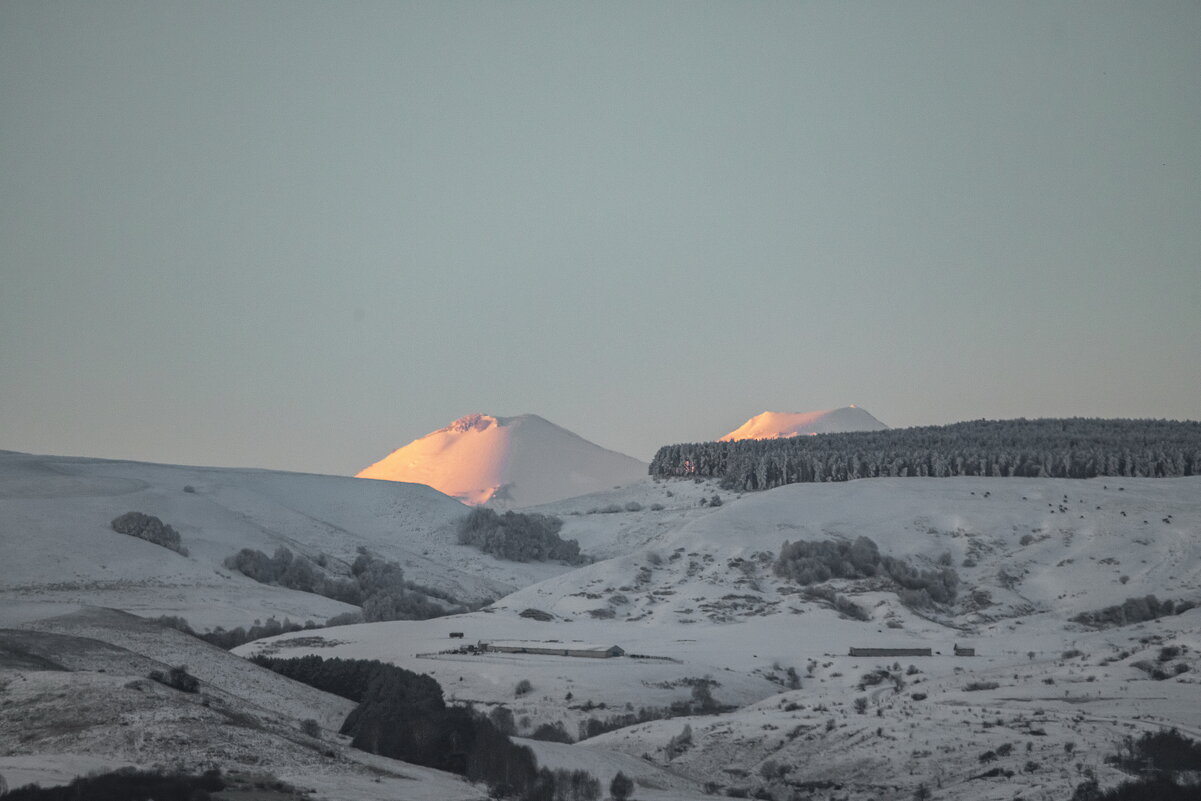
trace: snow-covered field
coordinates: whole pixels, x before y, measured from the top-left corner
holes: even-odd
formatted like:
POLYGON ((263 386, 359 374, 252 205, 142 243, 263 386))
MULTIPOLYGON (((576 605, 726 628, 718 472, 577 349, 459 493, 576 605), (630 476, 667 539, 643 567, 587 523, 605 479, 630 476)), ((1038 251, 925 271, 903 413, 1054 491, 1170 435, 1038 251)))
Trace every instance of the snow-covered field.
MULTIPOLYGON (((247 616, 325 617, 344 605, 254 583, 220 567, 231 549, 280 545, 346 560, 360 544, 401 562, 412 580, 496 600, 476 613, 424 621, 397 621, 301 632, 248 644, 235 652, 375 658, 434 676, 449 698, 487 710, 506 705, 524 736, 543 724, 562 723, 573 739, 586 726, 641 712, 647 720, 573 744, 535 743, 543 765, 586 768, 605 781, 619 769, 638 780, 635 797, 667 801, 741 790, 831 798, 910 799, 921 784, 944 799, 1065 798, 1089 774, 1110 785, 1119 775, 1103 761, 1125 735, 1168 725, 1201 737, 1201 609, 1101 631, 1071 622, 1071 617, 1152 593, 1161 599, 1201 601, 1201 479, 883 479, 787 487, 739 497, 708 483, 650 480, 536 508, 564 519, 563 533, 599 561, 580 567, 503 563, 454 543, 453 523, 466 508, 425 488, 362 480, 8 455, 0 458, 0 626, 98 640, 158 662, 196 661, 198 675, 234 698, 264 698, 262 706, 286 721, 310 716, 333 728, 342 701, 290 703, 225 652, 181 654, 92 611, 55 621, 50 617, 88 603, 150 615, 177 613, 202 624, 243 625, 247 616), (936 609, 908 609, 885 578, 831 580, 828 587, 862 609, 867 620, 851 619, 772 570, 784 541, 861 538, 921 569, 953 568, 961 579, 955 604, 936 609), (157 515, 181 531, 189 558, 108 530, 110 519, 132 509, 157 515), (446 653, 466 645, 503 642, 539 647, 619 646, 626 655, 607 659, 502 652, 446 653), (932 656, 850 657, 850 648, 930 648, 932 656), (671 717, 671 707, 704 701, 713 712, 671 717), (955 656, 955 645, 975 648, 976 656, 955 656)), ((31 749, 44 748, 48 765, 92 769, 97 754, 150 763, 153 750, 123 751, 81 731, 16 747, 12 727, 0 739, 0 774, 28 776, 31 749)), ((328 798, 375 797, 339 784, 337 769, 280 747, 274 769, 328 798)), ((5 668, 0 702, 30 710, 59 683, 86 681, 79 672, 55 676, 27 665, 5 668)), ((391 797, 471 797, 484 793, 443 774, 400 765, 396 771, 415 777, 391 797)), ((88 675, 96 685, 127 692, 110 674, 88 675)), ((181 724, 164 712, 163 732, 181 724)))

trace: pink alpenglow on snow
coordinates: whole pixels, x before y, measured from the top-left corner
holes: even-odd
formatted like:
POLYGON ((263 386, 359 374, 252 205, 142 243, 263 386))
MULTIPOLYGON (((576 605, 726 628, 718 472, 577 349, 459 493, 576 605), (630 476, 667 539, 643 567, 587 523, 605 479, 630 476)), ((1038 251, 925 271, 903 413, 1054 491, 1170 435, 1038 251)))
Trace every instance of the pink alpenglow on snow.
POLYGON ((636 481, 646 476, 648 465, 631 457, 601 447, 532 413, 508 418, 472 413, 403 447, 358 473, 356 477, 425 484, 472 505, 487 504, 508 507, 527 507, 603 490, 636 481))
POLYGON ((773 439, 816 434, 884 430, 888 427, 862 408, 852 405, 832 410, 793 413, 766 411, 747 420, 743 425, 722 437, 718 441, 734 441, 748 439, 773 439))

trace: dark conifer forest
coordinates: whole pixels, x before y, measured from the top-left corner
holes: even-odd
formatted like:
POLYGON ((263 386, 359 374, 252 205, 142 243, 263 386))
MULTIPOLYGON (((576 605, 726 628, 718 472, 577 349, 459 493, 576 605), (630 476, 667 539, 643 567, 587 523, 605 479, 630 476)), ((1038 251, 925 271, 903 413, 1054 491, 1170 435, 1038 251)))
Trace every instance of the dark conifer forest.
POLYGON ((660 447, 650 465, 651 476, 719 478, 725 488, 740 491, 762 490, 791 483, 842 481, 876 477, 933 477, 968 476, 1087 478, 1102 476, 1127 477, 1181 477, 1201 473, 1201 423, 1184 421, 1069 418, 1051 419, 982 420, 938 426, 795 437, 783 439, 677 444, 660 447))

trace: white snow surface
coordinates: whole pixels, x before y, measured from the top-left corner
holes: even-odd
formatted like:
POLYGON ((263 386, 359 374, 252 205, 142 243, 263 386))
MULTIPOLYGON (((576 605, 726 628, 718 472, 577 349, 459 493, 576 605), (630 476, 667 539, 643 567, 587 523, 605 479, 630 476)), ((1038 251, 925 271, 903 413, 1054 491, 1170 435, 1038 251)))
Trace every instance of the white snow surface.
POLYGON ((861 407, 853 405, 836 409, 806 412, 780 412, 766 411, 747 420, 743 425, 721 437, 718 441, 733 441, 749 439, 769 439, 788 438, 801 435, 883 430, 889 428, 861 407))
MULTIPOLYGON (((809 788, 816 798, 910 798, 923 783, 940 799, 1002 799, 1024 789, 1068 797, 1086 767, 1110 785, 1120 777, 1104 760, 1124 735, 1171 725, 1201 735, 1201 709, 1194 703, 1201 645, 1201 610, 1098 632, 1069 621, 1071 616, 1153 593, 1162 599, 1201 601, 1201 478, 1087 480, 958 478, 953 479, 882 479, 787 486, 698 509, 697 500, 721 493, 713 484, 676 480, 635 485, 640 511, 571 515, 567 523, 615 530, 633 550, 519 590, 480 612, 434 621, 382 623, 329 630, 327 644, 288 635, 247 645, 240 651, 376 658, 435 676, 453 699, 485 709, 508 705, 527 734, 543 723, 562 722, 574 736, 583 722, 686 701, 697 679, 713 679, 712 696, 730 712, 645 722, 586 740, 579 764, 597 764, 596 748, 638 756, 688 779, 725 788, 809 788), (908 609, 888 579, 834 580, 829 586, 867 612, 866 623, 847 618, 771 570, 784 540, 850 540, 871 537, 883 552, 928 570, 951 564, 961 579, 957 603, 945 609, 908 609), (604 659, 504 653, 447 653, 465 641, 619 645, 630 656, 604 659), (933 657, 851 658, 853 647, 931 647, 933 657), (1164 680, 1155 680, 1137 663, 1156 665, 1167 644, 1181 649, 1164 680), (859 688, 863 675, 884 668, 899 679, 859 688), (787 776, 767 779, 759 771, 769 759, 788 766, 787 776), (669 745, 689 724, 695 745, 680 752, 669 745), (1008 743, 1004 757, 984 765, 978 757, 1008 743), (953 656, 956 644, 976 648, 975 658, 953 656), (651 512, 644 503, 657 492, 665 508, 651 512), (979 778, 996 765, 1016 775, 979 778), (517 696, 514 685, 524 678, 534 690, 517 696), (788 689, 790 666, 803 686, 788 689), (853 702, 862 695, 869 704, 861 715, 853 702), (551 620, 521 616, 531 608, 551 620)), ((572 748, 556 745, 556 761, 572 748)))
POLYGON ((423 485, 260 470, 204 468, 0 452, 0 601, 0 626, 29 615, 34 602, 61 613, 84 605, 118 608, 146 616, 183 615, 196 630, 250 625, 255 619, 321 620, 356 608, 315 595, 258 583, 222 565, 226 558, 244 547, 269 553, 281 546, 314 559, 324 553, 333 570, 345 571, 361 546, 401 565, 408 580, 443 590, 464 602, 483 602, 568 569, 561 565, 511 563, 482 558, 478 550, 458 544, 454 523, 469 511, 460 503, 423 485), (111 520, 130 510, 157 516, 180 533, 188 557, 111 529, 111 520))
POLYGON ((542 765, 590 770, 606 784, 618 769, 637 780, 634 797, 662 801, 705 798, 705 788, 821 799, 910 799, 922 784, 938 799, 1066 798, 1091 770, 1106 788, 1123 778, 1105 760, 1124 736, 1171 726, 1201 739, 1201 610, 1098 631, 1070 621, 1074 615, 1154 593, 1160 599, 1201 601, 1201 479, 879 479, 789 486, 738 496, 705 481, 651 479, 535 507, 564 519, 563 532, 599 561, 579 567, 506 563, 454 543, 453 524, 465 507, 423 486, 261 471, 235 471, 0 453, 0 627, 85 638, 160 664, 186 661, 211 688, 212 709, 136 680, 143 663, 89 645, 69 673, 0 666, 0 702, 9 701, 0 731, 0 774, 54 783, 105 765, 163 763, 184 744, 203 754, 236 758, 265 748, 263 767, 326 798, 482 798, 486 792, 447 775, 352 752, 330 732, 335 758, 292 735, 305 716, 332 730, 344 703, 289 691, 233 657, 172 633, 161 640, 126 619, 80 606, 107 606, 143 615, 180 614, 202 624, 245 625, 247 615, 313 617, 348 606, 254 583, 219 566, 231 549, 280 545, 346 560, 360 543, 402 563, 409 578, 494 601, 478 612, 423 621, 395 621, 301 632, 248 644, 235 652, 381 659, 436 678, 450 702, 511 709, 523 737, 544 724, 561 723, 574 738, 585 723, 641 713, 647 719, 574 744, 533 743, 542 765), (953 568, 961 581, 954 605, 909 609, 889 579, 831 580, 826 587, 866 612, 866 622, 849 618, 772 569, 784 541, 861 538, 922 570, 953 568), (129 509, 155 514, 181 532, 189 558, 111 531, 108 521, 129 509), (628 654, 614 659, 468 651, 463 646, 482 642, 618 645, 628 654), (697 684, 706 682, 719 711, 664 718, 692 698, 697 684), (851 658, 850 647, 923 647, 932 657, 851 658), (238 698, 266 734, 226 723, 238 698), (69 726, 72 697, 93 698, 69 726), (955 644, 975 647, 976 657, 953 656, 955 644))
POLYGON ((397 450, 356 474, 360 478, 422 483, 472 505, 487 504, 509 508, 531 506, 594 492, 639 480, 647 475, 647 464, 625 455, 603 448, 534 414, 511 417, 470 414, 397 450))

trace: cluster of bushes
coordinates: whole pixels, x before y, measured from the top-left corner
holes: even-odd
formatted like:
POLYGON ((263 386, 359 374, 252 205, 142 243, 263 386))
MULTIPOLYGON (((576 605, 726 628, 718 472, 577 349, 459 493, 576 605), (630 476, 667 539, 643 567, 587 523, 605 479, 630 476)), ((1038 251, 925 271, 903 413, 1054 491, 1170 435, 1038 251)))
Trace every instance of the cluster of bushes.
POLYGON ((823 601, 829 604, 839 613, 851 619, 865 622, 871 619, 870 614, 857 604, 846 597, 835 592, 832 587, 820 586, 813 586, 803 589, 804 597, 809 600, 823 601))
POLYGON ((281 546, 270 556, 258 550, 245 548, 225 560, 225 566, 259 582, 311 593, 361 607, 363 619, 368 622, 392 620, 421 620, 461 612, 466 610, 457 604, 447 608, 430 600, 430 596, 405 579, 402 568, 395 562, 385 560, 361 548, 351 567, 349 577, 333 575, 316 563, 281 546))
POLYGON ((1103 792, 1094 778, 1077 786, 1072 801, 1193 801, 1201 796, 1201 787, 1195 782, 1201 767, 1201 745, 1172 729, 1145 733, 1137 738, 1125 736, 1117 754, 1107 757, 1106 761, 1129 773, 1140 774, 1140 778, 1103 792))
MULTIPOLYGON (((556 801, 595 801, 600 798, 601 790, 600 781, 583 769, 569 770, 560 769, 554 771, 553 776, 554 797, 556 801)), ((548 786, 544 792, 548 792, 551 788, 548 786)))
POLYGON ((600 796, 600 784, 583 772, 554 772, 538 766, 531 749, 514 745, 492 720, 466 708, 446 706, 440 685, 432 678, 373 660, 324 659, 314 656, 289 659, 257 657, 255 662, 299 681, 358 703, 344 723, 340 732, 351 737, 353 747, 396 759, 463 775, 470 780, 488 783, 492 797, 517 796, 528 801, 593 801, 600 796))
POLYGON ((785 542, 774 565, 774 571, 779 576, 789 578, 804 586, 824 582, 832 578, 842 578, 855 579, 876 576, 879 572, 881 559, 878 548, 870 538, 862 536, 851 542, 833 540, 785 542))
POLYGON ((1088 780, 1077 786, 1073 795, 1071 801, 1196 801, 1200 797, 1198 788, 1195 784, 1180 783, 1174 778, 1166 776, 1153 776, 1125 782, 1107 791, 1101 791, 1096 780, 1088 780))
POLYGON ((573 741, 562 721, 556 721, 553 723, 544 723, 540 725, 529 735, 531 739, 549 742, 554 742, 567 744, 571 744, 573 741))
POLYGON ((181 537, 177 531, 157 517, 138 512, 132 511, 119 516, 110 522, 111 527, 115 532, 139 538, 186 556, 189 552, 181 545, 181 537))
POLYGON ((189 674, 184 666, 175 666, 165 672, 157 670, 153 670, 148 674, 148 678, 182 692, 189 693, 198 693, 200 682, 196 677, 189 674))
POLYGON ((620 713, 603 718, 591 717, 586 720, 579 722, 579 740, 595 737, 608 732, 650 721, 666 719, 691 714, 684 709, 687 702, 677 702, 671 707, 640 707, 637 712, 620 713))
POLYGON ((1170 599, 1160 602, 1154 594, 1143 597, 1132 597, 1125 600, 1122 604, 1106 607, 1102 609, 1081 613, 1071 618, 1072 621, 1097 628, 1106 628, 1122 626, 1167 616, 1178 615, 1193 608, 1196 604, 1190 601, 1174 601, 1170 599))
POLYGON ((349 580, 330 575, 305 556, 296 556, 289 548, 281 546, 270 556, 256 549, 244 548, 224 560, 224 565, 231 570, 235 570, 260 583, 273 584, 295 590, 312 593, 358 605, 362 599, 356 596, 357 585, 349 580))
POLYGON ((1117 755, 1106 760, 1131 773, 1141 773, 1151 769, 1155 771, 1171 773, 1201 771, 1201 744, 1182 735, 1175 729, 1144 733, 1138 739, 1128 735, 1124 738, 1117 755))
MULTIPOLYGON (((272 617, 261 623, 257 620, 248 628, 239 626, 229 631, 219 626, 210 631, 201 633, 194 630, 185 618, 178 616, 162 615, 153 621, 206 641, 226 650, 230 650, 251 641, 297 631, 321 628, 321 626, 309 619, 302 624, 293 622, 286 617, 282 622, 272 617)), ((342 625, 353 622, 362 622, 361 615, 349 613, 355 619, 350 619, 346 615, 336 616, 327 620, 325 626, 342 625)))
POLYGON ((712 689, 719 685, 714 679, 706 678, 690 678, 683 681, 691 687, 690 698, 675 701, 666 707, 642 707, 636 712, 619 713, 603 719, 592 717, 579 723, 579 740, 587 739, 607 732, 650 721, 679 717, 730 711, 734 707, 719 703, 712 694, 712 689))
POLYGON ((693 746, 693 734, 689 723, 685 725, 679 734, 671 738, 665 747, 666 754, 669 761, 686 752, 693 746))
POLYGON ((781 439, 678 444, 660 447, 649 468, 652 476, 721 477, 723 487, 737 490, 761 490, 790 483, 836 481, 885 476, 1007 476, 1089 478, 1097 476, 1168 477, 1196 475, 1201 471, 1201 423, 1154 420, 1074 419, 975 421, 947 425, 878 431, 825 434, 781 439))
POLYGON ((224 789, 225 785, 218 770, 211 770, 199 775, 138 770, 133 768, 123 768, 112 772, 76 778, 67 785, 43 788, 36 785, 29 785, 14 789, 2 795, 4 801, 76 801, 81 798, 90 801, 182 801, 209 801, 211 794, 224 789))
POLYGON ((469 545, 498 558, 519 562, 542 561, 560 561, 577 565, 583 561, 577 540, 564 540, 557 535, 563 523, 556 517, 538 514, 525 514, 508 511, 500 515, 491 509, 476 507, 458 523, 458 543, 469 545))
POLYGON ((851 542, 833 540, 784 542, 773 569, 777 576, 791 579, 804 586, 822 583, 833 578, 858 579, 880 576, 889 578, 902 588, 901 600, 909 606, 922 607, 931 605, 952 603, 956 598, 959 580, 955 571, 948 567, 931 570, 916 568, 904 560, 881 555, 876 544, 870 538, 862 536, 851 542))
POLYGON ((546 611, 535 608, 526 608, 519 613, 519 617, 536 620, 542 622, 548 622, 554 620, 554 616, 546 611))

